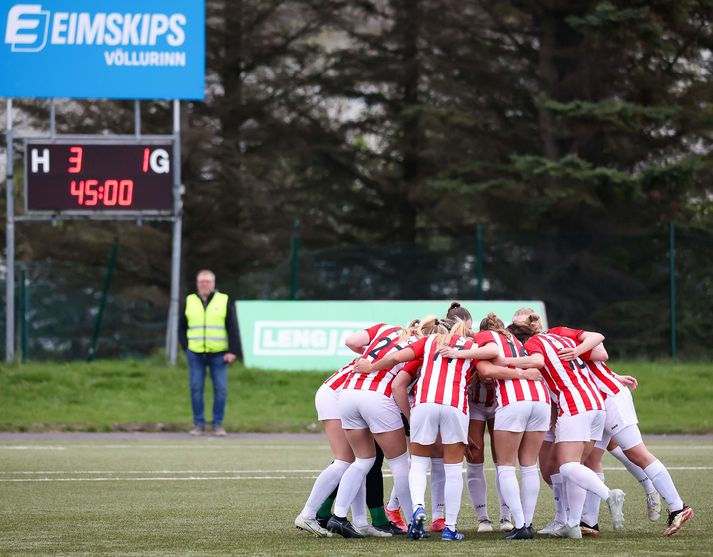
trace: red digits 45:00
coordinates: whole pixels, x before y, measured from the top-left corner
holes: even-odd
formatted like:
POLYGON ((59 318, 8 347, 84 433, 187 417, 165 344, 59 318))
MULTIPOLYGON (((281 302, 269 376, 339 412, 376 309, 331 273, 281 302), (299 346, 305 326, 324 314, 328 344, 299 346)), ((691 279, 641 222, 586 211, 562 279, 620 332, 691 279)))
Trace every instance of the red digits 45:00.
POLYGON ((97 179, 88 179, 84 180, 71 180, 70 187, 70 194, 77 197, 77 203, 82 206, 94 206, 98 205, 109 206, 130 206, 133 201, 133 197, 134 181, 130 179, 105 179, 101 185, 97 179))

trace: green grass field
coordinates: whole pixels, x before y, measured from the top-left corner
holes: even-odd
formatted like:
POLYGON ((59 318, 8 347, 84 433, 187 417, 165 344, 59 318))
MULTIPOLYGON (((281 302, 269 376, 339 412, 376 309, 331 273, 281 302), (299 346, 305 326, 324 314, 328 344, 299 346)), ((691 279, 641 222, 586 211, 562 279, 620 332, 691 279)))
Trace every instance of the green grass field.
MULTIPOLYGON (((13 366, 0 366, 0 430, 13 431, 59 430, 106 431, 121 429, 187 430, 192 426, 186 365, 182 363, 175 367, 168 366, 162 357, 146 360, 107 360, 90 363, 35 363, 13 366)), ((642 430, 650 433, 713 432, 713 367, 712 363, 613 362, 613 369, 639 377, 640 385, 634 395, 642 430)), ((225 425, 229 431, 316 431, 317 427, 313 399, 316 390, 329 372, 289 373, 248 369, 236 364, 229 370, 229 391, 225 425)), ((206 388, 206 407, 210 408, 210 383, 206 388)))
MULTIPOLYGON (((691 441, 649 441, 650 448, 668 465, 686 501, 696 510, 696 517, 676 538, 663 538, 664 520, 652 524, 646 519, 643 491, 616 461, 606 456, 607 483, 627 491, 625 530, 613 532, 604 508, 601 515, 602 537, 598 540, 552 540, 543 538, 520 542, 504 542, 500 533, 475 535, 475 517, 465 491, 459 525, 468 538, 459 544, 441 542, 438 538, 413 543, 402 538, 353 540, 315 538, 295 529, 292 521, 301 508, 317 473, 332 460, 325 441, 318 435, 314 440, 234 437, 190 439, 180 436, 170 439, 125 440, 107 437, 97 440, 43 440, 17 439, 0 441, 0 555, 133 555, 137 556, 200 555, 533 555, 710 555, 713 508, 713 441, 709 438, 691 441)), ((552 516, 551 492, 543 485, 534 525, 541 528, 552 516)), ((491 517, 497 512, 493 488, 489 494, 491 517)), ((495 484, 492 466, 486 464, 489 487, 495 484)))

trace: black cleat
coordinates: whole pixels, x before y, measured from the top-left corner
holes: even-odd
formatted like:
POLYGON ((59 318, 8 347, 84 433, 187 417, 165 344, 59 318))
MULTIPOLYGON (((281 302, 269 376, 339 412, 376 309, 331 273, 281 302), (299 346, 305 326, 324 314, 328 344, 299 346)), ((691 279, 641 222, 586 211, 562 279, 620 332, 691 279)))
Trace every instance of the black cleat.
POLYGON ((530 536, 530 538, 534 538, 534 532, 532 526, 532 524, 528 525, 526 525, 526 528, 530 536))
POLYGON ((347 519, 334 515, 327 521, 327 530, 340 535, 345 538, 366 538, 363 534, 359 533, 347 519))
POLYGON ((330 517, 321 517, 317 516, 316 519, 319 524, 322 528, 327 528, 327 524, 332 515, 328 516, 330 517))
POLYGON ((393 522, 389 521, 388 523, 381 525, 371 525, 376 529, 380 531, 389 533, 394 536, 403 535, 407 533, 400 528, 393 522))
POLYGON ((528 527, 523 525, 523 526, 519 528, 515 528, 504 538, 507 540, 520 540, 531 539, 534 537, 532 531, 528 527))
POLYGON ((598 523, 592 526, 589 525, 582 521, 580 525, 581 532, 583 537, 592 537, 596 538, 600 537, 600 531, 598 523))

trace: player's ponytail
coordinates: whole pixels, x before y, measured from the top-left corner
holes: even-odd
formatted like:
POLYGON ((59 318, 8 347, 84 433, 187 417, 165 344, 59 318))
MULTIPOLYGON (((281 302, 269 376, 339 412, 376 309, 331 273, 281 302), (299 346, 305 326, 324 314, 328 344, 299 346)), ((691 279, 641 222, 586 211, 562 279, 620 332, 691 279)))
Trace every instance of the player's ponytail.
POLYGON ((480 331, 493 331, 505 336, 509 341, 512 337, 512 333, 506 329, 502 320, 494 313, 490 312, 480 323, 480 331))
POLYGON ((454 320, 459 319, 465 321, 470 320, 472 324, 472 317, 469 311, 465 308, 458 302, 454 300, 451 304, 447 312, 446 317, 448 319, 454 320))

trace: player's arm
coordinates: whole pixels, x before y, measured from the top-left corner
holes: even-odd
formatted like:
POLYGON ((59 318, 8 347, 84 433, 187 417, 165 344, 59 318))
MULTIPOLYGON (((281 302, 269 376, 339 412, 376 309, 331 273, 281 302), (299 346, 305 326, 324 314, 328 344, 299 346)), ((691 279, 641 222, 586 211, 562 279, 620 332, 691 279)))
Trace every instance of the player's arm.
POLYGON ((370 342, 369 334, 367 330, 360 330, 349 334, 345 340, 346 346, 351 349, 354 353, 362 354, 366 345, 370 342))
POLYGON ((372 363, 364 359, 359 359, 355 365, 355 371, 359 373, 371 373, 383 370, 384 369, 391 368, 400 363, 414 360, 416 358, 414 351, 408 347, 393 353, 374 363, 372 363))
POLYGON ((587 331, 582 331, 578 336, 577 340, 578 344, 574 347, 566 347, 558 351, 558 355, 562 360, 567 361, 573 360, 586 353, 592 350, 592 356, 586 359, 600 361, 605 361, 609 358, 602 344, 606 338, 602 333, 587 331), (600 345, 602 345, 601 349, 595 353, 594 350, 600 345))
POLYGON ((514 366, 522 368, 541 368, 545 366, 544 356, 537 352, 535 352, 527 356, 511 357, 504 357, 499 359, 498 362, 509 366, 514 366))
POLYGON ((462 350, 450 347, 443 347, 439 350, 439 354, 443 357, 451 359, 466 359, 489 360, 496 358, 499 354, 499 349, 494 343, 490 343, 484 346, 462 350))
POLYGON ((496 365, 487 360, 478 362, 477 367, 478 373, 481 378, 488 379, 526 379, 534 381, 542 381, 542 376, 539 370, 535 368, 521 369, 519 368, 515 369, 496 365))
POLYGON ((407 371, 400 371, 396 376, 392 383, 392 391, 394 399, 402 414, 410 421, 410 406, 408 396, 408 387, 413 380, 413 377, 407 371))

